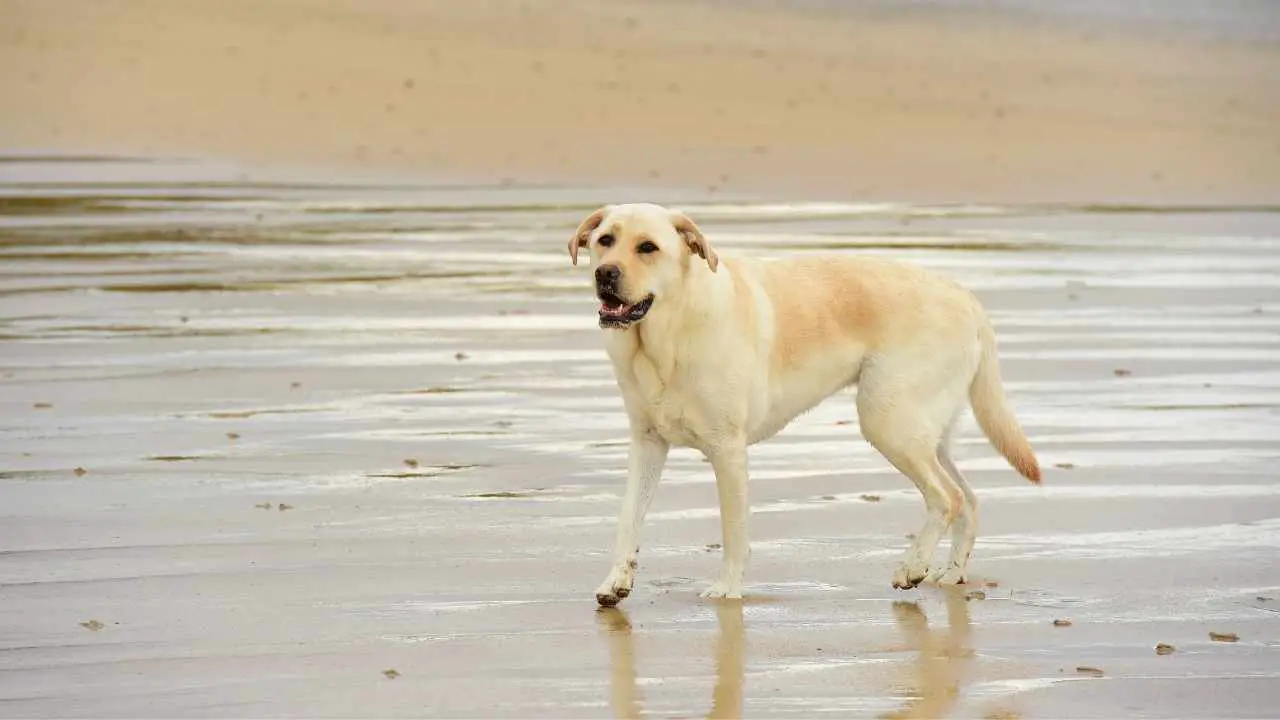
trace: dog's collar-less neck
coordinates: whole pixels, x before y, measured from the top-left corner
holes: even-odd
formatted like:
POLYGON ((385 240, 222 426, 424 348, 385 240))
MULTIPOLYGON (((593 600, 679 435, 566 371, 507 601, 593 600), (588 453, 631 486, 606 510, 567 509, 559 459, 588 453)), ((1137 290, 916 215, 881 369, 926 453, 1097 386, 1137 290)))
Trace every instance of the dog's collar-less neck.
POLYGON ((691 307, 696 310, 700 306, 706 306, 716 295, 711 291, 715 284, 728 282, 732 287, 731 272, 722 259, 717 271, 712 271, 697 255, 690 258, 691 266, 686 270, 688 274, 677 295, 664 297, 664 301, 673 306, 691 307))
POLYGON ((663 361, 651 354, 650 348, 661 347, 670 342, 665 338, 694 337, 705 335, 704 326, 713 321, 714 313, 710 308, 716 297, 710 290, 712 283, 725 282, 733 284, 723 261, 717 272, 713 272, 703 263, 700 268, 690 268, 699 276, 690 277, 688 282, 677 295, 665 295, 658 299, 644 320, 621 332, 635 333, 636 352, 648 357, 662 375, 663 361))

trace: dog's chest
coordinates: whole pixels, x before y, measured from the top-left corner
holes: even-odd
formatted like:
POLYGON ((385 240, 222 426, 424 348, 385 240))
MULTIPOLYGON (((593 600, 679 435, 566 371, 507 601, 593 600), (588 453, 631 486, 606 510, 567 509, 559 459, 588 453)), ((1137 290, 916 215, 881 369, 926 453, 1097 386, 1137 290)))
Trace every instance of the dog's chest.
POLYGON ((713 430, 705 420, 706 413, 700 411, 697 400, 700 394, 689 378, 677 369, 660 367, 646 356, 636 355, 626 365, 616 366, 620 385, 632 412, 640 414, 657 433, 674 446, 703 447, 713 430))
POLYGON ((688 398, 679 393, 658 391, 645 394, 644 411, 656 432, 671 444, 680 446, 699 447, 704 444, 707 429, 700 426, 696 419, 696 414, 689 406, 688 398))

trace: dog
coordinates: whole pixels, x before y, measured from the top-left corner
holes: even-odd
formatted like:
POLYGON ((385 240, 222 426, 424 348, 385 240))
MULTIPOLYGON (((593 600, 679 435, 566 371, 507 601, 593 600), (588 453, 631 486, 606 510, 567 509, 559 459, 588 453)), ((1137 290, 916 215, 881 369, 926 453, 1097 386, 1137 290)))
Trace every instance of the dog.
POLYGON ((977 531, 977 498, 949 455, 949 438, 967 400, 985 436, 1016 471, 1035 484, 1042 478, 1036 456, 1007 401, 1001 380, 994 332, 978 299, 959 284, 916 266, 885 259, 845 256, 766 261, 722 257, 688 215, 650 203, 602 206, 582 221, 567 245, 574 266, 582 250, 589 253, 604 340, 629 421, 628 477, 618 521, 611 569, 595 594, 600 606, 612 607, 632 593, 642 525, 672 445, 695 448, 709 460, 716 478, 723 538, 721 571, 703 598, 741 598, 748 555, 748 447, 773 436, 797 417, 841 389, 857 384, 856 404, 862 436, 920 490, 927 517, 891 579, 894 588, 910 589, 927 580, 942 585, 964 583, 977 531), (950 528, 951 552, 946 566, 930 569, 938 543, 950 528))

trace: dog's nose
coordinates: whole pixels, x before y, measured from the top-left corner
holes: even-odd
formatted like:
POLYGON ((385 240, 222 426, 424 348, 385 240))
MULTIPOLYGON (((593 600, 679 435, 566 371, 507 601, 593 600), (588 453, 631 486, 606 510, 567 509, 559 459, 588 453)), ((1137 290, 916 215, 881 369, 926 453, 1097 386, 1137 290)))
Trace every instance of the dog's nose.
POLYGON ((619 268, 615 265, 601 265, 596 269, 595 273, 597 284, 603 286, 612 286, 616 284, 620 278, 621 272, 619 268))

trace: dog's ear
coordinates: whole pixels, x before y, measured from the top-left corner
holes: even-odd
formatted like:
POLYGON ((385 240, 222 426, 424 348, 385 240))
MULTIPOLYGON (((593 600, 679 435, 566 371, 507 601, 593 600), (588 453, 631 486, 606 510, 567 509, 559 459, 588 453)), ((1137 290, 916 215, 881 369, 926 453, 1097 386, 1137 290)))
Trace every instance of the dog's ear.
POLYGON ((705 260, 712 271, 716 271, 720 262, 717 254, 695 223, 686 215, 677 211, 672 211, 671 218, 673 226, 691 251, 705 260))
POLYGON ((588 247, 590 234, 599 227, 609 210, 609 206, 603 206, 589 215, 578 227, 568 244, 568 249, 572 264, 576 267, 579 249, 588 247))

